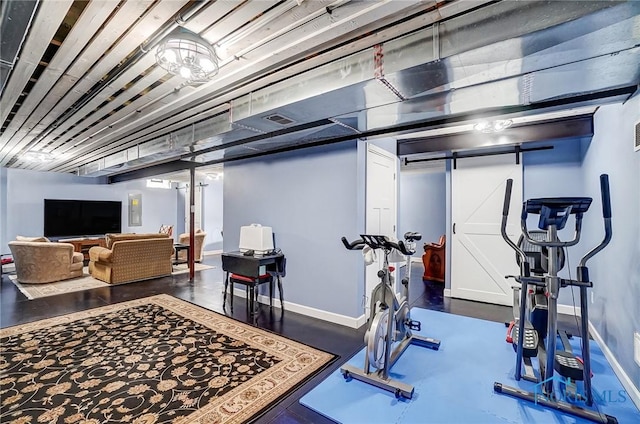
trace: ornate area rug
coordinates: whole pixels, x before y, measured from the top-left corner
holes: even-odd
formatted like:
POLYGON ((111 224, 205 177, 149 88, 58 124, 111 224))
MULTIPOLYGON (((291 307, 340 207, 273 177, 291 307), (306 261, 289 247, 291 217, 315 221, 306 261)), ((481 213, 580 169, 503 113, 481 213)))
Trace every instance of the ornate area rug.
MULTIPOLYGON (((88 267, 84 267, 84 276, 76 278, 53 283, 41 284, 21 284, 16 278, 18 277, 14 274, 9 276, 10 279, 27 298, 31 300, 38 298, 51 296, 73 292, 82 291, 102 287, 107 287, 112 285, 94 278, 89 275, 88 271, 88 267)), ((181 264, 179 265, 174 265, 172 275, 176 275, 188 273, 189 269, 187 264, 181 264)), ((199 263, 195 263, 195 271, 200 271, 216 267, 199 263)), ((130 283, 121 283, 125 285, 130 283)))
POLYGON ((140 424, 167 423, 242 423, 255 417, 333 360, 333 355, 231 319, 167 295, 158 295, 8 328, 0 330, 0 391, 2 398, 0 409, 0 423, 79 423, 94 424, 130 422, 140 424))

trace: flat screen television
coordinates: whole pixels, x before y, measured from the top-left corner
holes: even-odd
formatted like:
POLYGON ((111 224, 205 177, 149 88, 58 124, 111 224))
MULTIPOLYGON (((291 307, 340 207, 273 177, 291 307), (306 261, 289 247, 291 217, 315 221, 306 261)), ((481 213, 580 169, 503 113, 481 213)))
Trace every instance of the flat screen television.
POLYGON ((120 233, 122 220, 122 201, 70 200, 44 199, 44 235, 48 237, 85 236, 103 235, 107 233, 120 233))

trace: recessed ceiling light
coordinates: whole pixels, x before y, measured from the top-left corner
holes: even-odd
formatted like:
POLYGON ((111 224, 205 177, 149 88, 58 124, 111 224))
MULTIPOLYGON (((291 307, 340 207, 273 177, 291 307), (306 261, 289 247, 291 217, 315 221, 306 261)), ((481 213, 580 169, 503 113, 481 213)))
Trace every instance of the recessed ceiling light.
POLYGON ((474 125, 474 130, 485 133, 493 133, 502 131, 507 128, 509 128, 512 124, 512 120, 496 120, 491 122, 483 121, 478 123, 474 125))
POLYGON ((49 152, 35 151, 29 151, 21 156, 22 161, 23 160, 34 162, 50 162, 56 159, 57 155, 49 152))

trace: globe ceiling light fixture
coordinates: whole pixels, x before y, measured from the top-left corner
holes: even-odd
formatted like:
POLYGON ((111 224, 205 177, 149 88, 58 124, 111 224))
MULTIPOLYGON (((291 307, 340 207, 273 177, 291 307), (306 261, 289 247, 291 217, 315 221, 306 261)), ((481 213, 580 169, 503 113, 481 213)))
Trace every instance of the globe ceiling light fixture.
POLYGON ((185 79, 190 84, 196 85, 204 83, 208 81, 218 73, 219 67, 218 59, 214 47, 197 34, 180 27, 165 38, 158 46, 156 53, 156 63, 173 75, 178 75, 185 79))
POLYGON ((485 121, 480 122, 474 125, 474 130, 484 133, 493 133, 502 131, 507 128, 509 128, 512 124, 512 120, 496 120, 491 122, 485 121))

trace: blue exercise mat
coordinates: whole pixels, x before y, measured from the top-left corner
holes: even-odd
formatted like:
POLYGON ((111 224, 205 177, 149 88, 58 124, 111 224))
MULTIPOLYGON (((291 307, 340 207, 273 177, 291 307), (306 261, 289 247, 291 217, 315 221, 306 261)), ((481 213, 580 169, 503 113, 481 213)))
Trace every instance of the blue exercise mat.
MULTIPOLYGON (((339 423, 547 423, 576 424, 589 422, 577 417, 545 408, 526 401, 495 393, 492 388, 495 381, 534 392, 534 383, 514 380, 515 354, 511 345, 505 342, 506 329, 503 324, 423 309, 414 308, 411 312, 412 319, 421 321, 423 330, 417 334, 438 339, 442 342, 439 352, 411 345, 391 369, 390 377, 415 386, 415 391, 412 400, 398 400, 392 393, 354 379, 346 381, 338 369, 300 400, 301 404, 339 423)), ((591 341, 592 368, 594 375, 592 382, 596 403, 594 409, 616 417, 620 423, 640 423, 640 413, 621 385, 597 344, 591 341)), ((347 362, 362 368, 365 352, 364 348, 347 362)), ((580 350, 580 338, 574 337, 571 342, 575 352, 580 350)))

